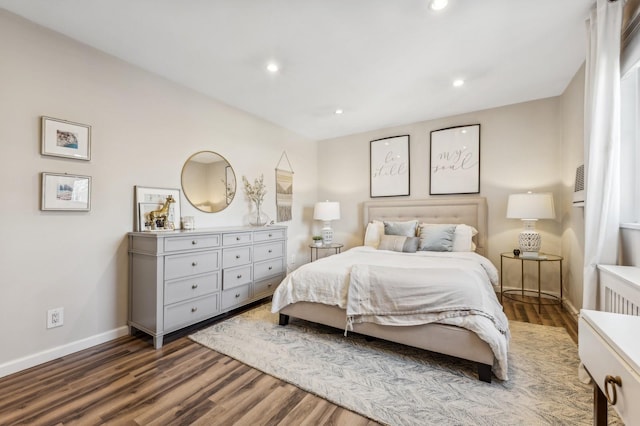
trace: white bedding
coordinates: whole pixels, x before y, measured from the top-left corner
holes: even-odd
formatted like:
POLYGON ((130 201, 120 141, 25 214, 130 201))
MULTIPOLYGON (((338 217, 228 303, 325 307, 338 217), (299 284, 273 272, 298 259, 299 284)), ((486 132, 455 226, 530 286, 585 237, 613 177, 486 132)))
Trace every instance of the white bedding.
POLYGON ((435 322, 457 326, 473 331, 493 349, 497 362, 494 366, 494 374, 500 379, 507 380, 508 322, 496 297, 492 284, 498 283, 498 273, 494 265, 487 259, 473 252, 430 252, 402 253, 376 249, 369 247, 356 247, 337 255, 331 256, 305 265, 288 275, 279 286, 273 296, 272 312, 276 312, 290 304, 303 301, 337 306, 346 310, 349 320, 355 322, 373 322, 385 325, 411 325, 435 322), (386 286, 392 280, 395 284, 386 286))

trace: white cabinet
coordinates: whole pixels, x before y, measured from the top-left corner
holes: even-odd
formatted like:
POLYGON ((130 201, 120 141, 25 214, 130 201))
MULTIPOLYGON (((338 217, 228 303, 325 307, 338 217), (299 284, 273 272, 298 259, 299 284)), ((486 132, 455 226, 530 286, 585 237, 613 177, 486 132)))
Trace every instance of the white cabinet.
POLYGON ((582 362, 597 386, 594 396, 594 410, 595 424, 606 424, 607 394, 610 402, 621 418, 627 425, 635 425, 640 424, 640 359, 640 341, 637 337, 640 327, 640 317, 636 316, 597 311, 582 310, 579 322, 579 354, 582 362))
POLYGON ((161 348, 164 335, 271 295, 285 274, 287 227, 274 226, 267 228, 238 227, 234 228, 214 228, 191 231, 139 232, 129 233, 129 325, 132 333, 138 330, 153 336, 155 348, 161 348))

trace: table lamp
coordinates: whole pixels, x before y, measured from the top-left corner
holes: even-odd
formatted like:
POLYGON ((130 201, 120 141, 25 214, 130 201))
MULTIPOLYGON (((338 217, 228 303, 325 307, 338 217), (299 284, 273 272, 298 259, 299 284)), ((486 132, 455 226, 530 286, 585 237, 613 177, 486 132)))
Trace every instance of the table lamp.
POLYGON ((331 221, 334 220, 340 219, 340 207, 339 202, 334 202, 326 201, 316 203, 314 207, 314 219, 324 221, 324 225, 321 231, 324 246, 325 245, 331 244, 333 240, 333 231, 331 227, 331 221))
POLYGON ((527 193, 510 195, 508 199, 507 214, 507 218, 516 219, 522 219, 525 228, 520 232, 519 237, 520 256, 534 258, 538 257, 541 245, 541 237, 535 228, 536 221, 540 219, 555 219, 555 213, 552 193, 537 193, 529 192, 527 193))

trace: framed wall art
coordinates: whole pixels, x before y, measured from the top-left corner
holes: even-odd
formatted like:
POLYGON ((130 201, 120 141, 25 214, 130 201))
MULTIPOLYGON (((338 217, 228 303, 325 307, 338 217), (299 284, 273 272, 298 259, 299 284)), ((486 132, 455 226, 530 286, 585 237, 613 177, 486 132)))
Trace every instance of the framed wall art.
POLYGON ((409 135, 397 136, 370 141, 370 197, 406 196, 410 195, 410 168, 409 135))
POLYGON ((91 183, 91 176, 85 176, 42 172, 41 176, 42 180, 41 187, 41 210, 46 211, 90 211, 91 183))
POLYGON ((41 154, 44 155, 69 158, 81 160, 89 161, 91 157, 91 126, 43 116, 41 119, 41 154))
POLYGON ((430 195, 456 194, 472 194, 480 192, 480 124, 475 124, 435 130, 431 132, 430 159, 430 195))
POLYGON ((134 186, 135 228, 136 231, 155 230, 176 230, 180 229, 181 212, 180 205, 180 189, 134 186), (146 227, 146 220, 145 215, 150 212, 161 209, 166 206, 167 212, 167 218, 168 222, 163 229, 158 229, 150 224, 146 227), (171 197, 172 202, 167 202, 167 197, 171 197))

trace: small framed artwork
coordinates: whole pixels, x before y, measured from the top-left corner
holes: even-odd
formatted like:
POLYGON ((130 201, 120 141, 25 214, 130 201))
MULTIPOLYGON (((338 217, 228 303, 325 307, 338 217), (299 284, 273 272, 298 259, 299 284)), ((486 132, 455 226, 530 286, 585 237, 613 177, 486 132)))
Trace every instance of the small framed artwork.
POLYGON ((475 124, 435 130, 431 132, 430 161, 430 195, 456 194, 475 194, 480 192, 480 124, 475 124))
POLYGON ((135 226, 135 231, 156 230, 176 230, 180 229, 181 212, 180 205, 180 189, 134 186, 135 226), (155 211, 166 214, 167 220, 163 228, 158 228, 155 222, 148 223, 148 214, 155 211))
POLYGON ((43 116, 41 119, 41 151, 42 155, 70 158, 89 161, 91 157, 91 126, 43 116))
POLYGON ((397 136, 370 141, 370 197, 406 196, 410 194, 410 180, 409 135, 397 136))
POLYGON ((41 175, 42 179, 41 190, 41 210, 46 211, 90 211, 91 183, 91 176, 86 176, 74 175, 43 172, 41 175))

